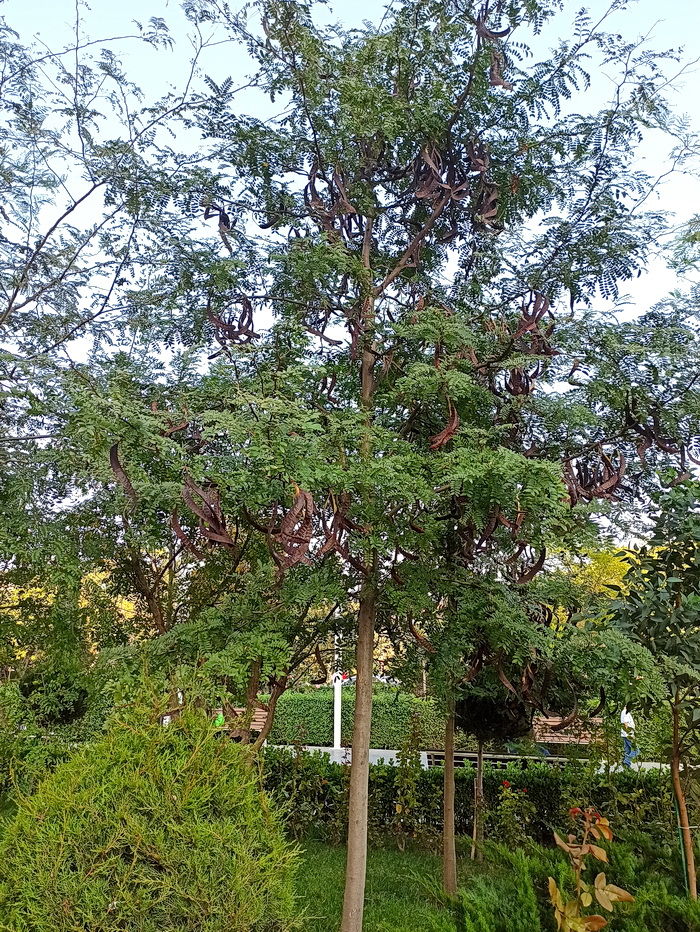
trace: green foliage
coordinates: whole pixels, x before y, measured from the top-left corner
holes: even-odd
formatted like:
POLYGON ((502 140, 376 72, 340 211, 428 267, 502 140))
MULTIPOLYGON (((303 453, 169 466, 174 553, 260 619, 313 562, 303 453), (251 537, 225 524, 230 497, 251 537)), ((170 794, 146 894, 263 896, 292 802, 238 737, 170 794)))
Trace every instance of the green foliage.
MULTIPOLYGON (((437 703, 429 699, 422 699, 406 693, 382 688, 375 691, 372 718, 371 747, 393 749, 402 747, 409 732, 414 731, 416 747, 420 749, 436 749, 444 746, 444 719, 437 703)), ((287 692, 279 700, 269 741, 273 744, 306 744, 325 747, 333 745, 333 690, 326 687, 307 692, 287 692)), ((343 687, 342 716, 342 740, 346 746, 351 743, 355 695, 355 688, 343 687)))
MULTIPOLYGON (((647 761, 668 761, 672 740, 672 727, 671 712, 667 702, 657 702, 650 708, 640 708, 638 713, 635 709, 635 743, 640 751, 640 760, 647 761)), ((619 723, 619 714, 610 720, 610 729, 614 727, 618 737, 620 732, 619 723)))
POLYGON ((536 807, 531 798, 526 787, 517 790, 511 786, 510 781, 504 780, 498 791, 498 800, 491 814, 489 836, 502 843, 511 849, 524 845, 529 835, 529 827, 536 814, 536 807))
MULTIPOLYGON (((559 887, 571 889, 574 882, 574 874, 563 854, 559 850, 531 845, 525 850, 513 852, 504 846, 487 843, 484 867, 475 875, 468 873, 459 893, 467 919, 464 928, 481 932, 510 932, 514 929, 552 931, 556 928, 548 895, 548 877, 553 875, 559 887)), ((626 843, 616 843, 609 848, 610 874, 634 892, 635 902, 610 919, 609 929, 624 932, 695 932, 700 916, 698 905, 683 897, 669 874, 652 859, 646 861, 626 843), (624 862, 631 867, 625 876, 619 874, 619 865, 624 862)))
MULTIPOLYGON (((505 846, 486 843, 486 860, 480 865, 465 859, 459 864, 460 880, 457 908, 440 897, 440 860, 421 851, 370 851, 368 863, 368 894, 364 928, 369 932, 519 932, 556 932, 547 892, 548 876, 554 876, 560 886, 570 888, 573 881, 572 869, 559 849, 529 845, 527 849, 513 852, 505 846)), ((635 901, 611 919, 609 928, 615 932, 695 932, 700 926, 699 907, 682 896, 665 867, 641 856, 637 849, 617 840, 609 849, 610 873, 623 886, 634 891, 635 901)), ((326 932, 337 921, 342 906, 344 850, 309 842, 304 847, 298 886, 301 906, 309 932, 326 932)), ((652 834, 646 838, 653 844, 652 834)))
POLYGON ((590 910, 600 908, 612 912, 616 904, 634 902, 633 895, 615 884, 608 883, 606 874, 601 869, 594 879, 587 873, 588 880, 584 879, 583 872, 589 867, 588 856, 607 863, 609 859, 604 842, 612 842, 613 836, 608 819, 599 815, 592 807, 583 810, 579 807, 573 807, 570 812, 575 824, 575 832, 569 832, 566 842, 555 832, 554 837, 557 845, 569 859, 574 874, 573 895, 569 898, 568 892, 552 877, 548 877, 548 888, 551 902, 555 912, 557 927, 562 932, 591 932, 608 926, 608 921, 598 912, 591 914, 590 910))
POLYGON ((317 752, 311 754, 307 752, 291 753, 285 750, 268 747, 264 756, 263 779, 266 792, 282 804, 286 812, 286 827, 295 839, 318 838, 337 843, 345 837, 347 815, 348 769, 330 762, 328 755, 317 752))
MULTIPOLYGON (((185 93, 177 99, 143 100, 111 50, 92 60, 93 42, 76 50, 75 74, 65 58, 42 49, 41 66, 9 29, 1 28, 2 51, 14 65, 3 80, 6 121, 0 138, 11 138, 3 177, 8 210, 0 237, 1 322, 11 334, 0 354, 4 409, 0 458, 8 476, 0 493, 0 557, 30 579, 38 564, 51 567, 52 587, 68 596, 45 627, 80 639, 79 581, 94 566, 112 571, 115 590, 135 600, 141 633, 160 637, 177 662, 205 653, 210 669, 233 694, 277 688, 329 633, 329 618, 349 642, 356 632, 357 593, 367 611, 369 638, 380 628, 397 647, 406 643, 409 614, 420 624, 442 620, 441 609, 470 579, 527 583, 547 556, 596 536, 591 520, 619 492, 624 455, 635 455, 640 433, 654 435, 639 484, 654 482, 653 469, 699 429, 698 386, 686 379, 699 360, 694 321, 662 314, 618 325, 608 313, 591 310, 596 296, 616 297, 620 282, 632 279, 661 235, 665 218, 647 211, 650 184, 635 154, 643 128, 666 129, 663 58, 604 31, 579 13, 572 39, 558 43, 544 61, 531 60, 525 40, 560 8, 559 0, 510 0, 489 11, 481 3, 398 0, 376 26, 324 26, 311 3, 263 0, 258 30, 223 4, 186 4, 197 52, 185 93), (203 78, 198 57, 207 43, 235 42, 248 52, 254 113, 246 114, 231 77, 203 78), (568 103, 598 64, 613 81, 614 104, 592 114, 568 103), (93 348, 82 364, 56 351, 78 334, 93 348), (292 598, 281 589, 283 575, 295 580, 292 598), (57 179, 83 179, 71 193, 57 179), (54 437, 51 449, 28 438, 54 437)), ((501 682, 515 671, 532 694, 548 679, 556 653, 544 625, 500 600, 482 619, 465 593, 454 614, 469 617, 466 642, 452 652, 475 659, 501 682)), ((377 770, 373 779, 393 788, 376 796, 375 825, 388 824, 397 811, 391 770, 377 770)), ((428 827, 438 802, 434 779, 405 772, 402 794, 416 800, 424 779, 428 827)), ((409 718, 394 713, 370 742, 398 748, 409 718)), ((40 715, 65 716, 78 697, 41 692, 40 715)), ((169 45, 165 23, 154 19, 141 37, 151 48, 169 45)), ((101 646, 126 640, 114 616, 108 630, 95 629, 101 646)))
POLYGON ((692 835, 685 809, 685 792, 679 776, 681 761, 686 765, 700 754, 700 482, 686 475, 681 482, 673 481, 656 496, 654 520, 650 541, 625 557, 629 568, 624 580, 626 592, 610 604, 608 611, 615 623, 648 651, 665 683, 672 722, 669 760, 675 777, 673 785, 679 809, 679 822, 686 835, 685 859, 690 893, 695 896, 696 875, 693 865, 692 835))
POLYGON ((36 794, 20 799, 18 812, 9 825, 0 850, 0 928, 9 932, 68 932, 79 927, 94 930, 227 930, 279 932, 292 926, 294 853, 283 837, 282 821, 260 790, 257 774, 245 749, 218 737, 207 717, 190 708, 164 728, 157 712, 142 705, 117 718, 105 737, 80 750, 42 783, 36 794))
POLYGON ((700 928, 700 905, 677 891, 672 891, 670 882, 666 879, 651 879, 636 892, 635 903, 630 915, 626 917, 624 923, 616 926, 625 932, 652 932, 657 929, 661 932, 686 932, 700 928))
POLYGON ((55 662, 35 665, 24 674, 19 682, 19 691, 26 701, 38 724, 42 726, 64 725, 69 724, 82 717, 87 710, 89 694, 85 671, 83 667, 65 661, 61 663, 55 662))
MULTIPOLYGON (((638 831, 655 825, 659 844, 662 838, 674 840, 674 816, 668 774, 657 771, 594 773, 575 763, 559 768, 531 762, 525 770, 516 764, 501 769, 485 764, 484 779, 487 818, 494 831, 503 829, 510 839, 549 841, 553 828, 562 831, 569 821, 568 810, 579 801, 610 813, 615 825, 638 831), (510 793, 503 801, 503 780, 508 781, 510 793)), ((344 837, 348 782, 348 767, 330 762, 327 755, 267 747, 264 759, 264 787, 284 802, 288 812, 288 825, 296 838, 312 837, 338 842, 344 837)), ((397 824, 397 809, 410 797, 408 832, 398 835, 401 844, 407 835, 419 845, 434 845, 443 827, 443 769, 439 767, 419 770, 409 759, 403 766, 380 764, 370 766, 369 827, 371 841, 377 845, 387 844, 395 833, 386 829, 397 824)), ((456 767, 456 834, 470 838, 473 824, 473 766, 456 767)))
POLYGON ((692 675, 700 673, 700 482, 688 480, 665 491, 657 497, 653 531, 648 543, 625 556, 629 568, 623 582, 627 592, 609 607, 620 627, 650 650, 660 662, 662 657, 677 667, 677 676, 671 681, 674 691, 682 685, 692 685, 692 675))
POLYGON ((22 739, 22 731, 26 729, 24 701, 15 685, 0 687, 0 793, 7 793, 12 785, 13 764, 19 755, 22 739))
MULTIPOLYGON (((409 606, 431 613, 445 587, 445 525, 437 521, 455 506, 468 566, 487 526, 495 537, 502 575, 528 569, 517 538, 538 550, 588 535, 594 489, 572 510, 562 493, 562 456, 594 475, 598 468, 597 441, 620 433, 631 388, 648 409, 695 357, 692 329, 677 320, 667 329, 686 338, 682 355, 656 337, 658 320, 619 326, 586 307, 597 291, 609 296, 639 269, 663 219, 643 212, 648 181, 632 159, 642 125, 664 126, 665 105, 639 108, 639 96, 656 101, 663 56, 639 55, 618 36, 602 33, 579 14, 574 41, 561 43, 546 61, 529 61, 526 43, 510 41, 501 63, 508 80, 493 81, 502 42, 475 38, 479 4, 399 3, 376 25, 323 27, 306 5, 268 0, 263 5, 264 38, 223 7, 187 8, 191 21, 205 16, 216 42, 233 40, 253 59, 255 112, 247 115, 229 76, 188 81, 192 96, 177 103, 143 101, 113 53, 92 61, 90 43, 80 50, 80 82, 52 55, 41 70, 9 31, 3 37, 5 52, 23 63, 6 86, 18 154, 8 177, 10 217, 40 249, 24 257, 7 238, 8 307, 3 309, 22 352, 8 352, 6 367, 27 366, 13 391, 6 428, 20 433, 48 429, 60 436, 60 458, 42 448, 9 446, 12 474, 0 546, 21 564, 38 561, 26 543, 33 522, 42 526, 42 551, 77 570, 84 563, 109 566, 120 593, 134 597, 142 627, 152 636, 194 619, 203 605, 219 614, 246 572, 274 575, 268 544, 282 551, 277 522, 293 503, 295 486, 313 497, 312 576, 330 563, 343 582, 344 630, 352 630, 347 596, 368 553, 375 549, 382 616, 402 624, 409 606), (77 175, 95 180, 87 192, 105 223, 85 232, 67 222, 62 159, 41 147, 46 134, 76 133, 85 144, 63 154, 77 175), (560 105, 585 84, 589 53, 621 77, 615 106, 599 113, 564 115, 560 105), (82 332, 94 338, 95 352, 84 366, 64 366, 54 347, 82 332), (93 92, 104 79, 115 91, 103 103, 112 120, 132 120, 118 141, 104 139, 93 92), (216 498, 214 530, 192 497, 192 484, 216 498), (172 148, 182 126, 199 151, 195 161, 172 148), (283 116, 258 113, 261 96, 290 103, 283 116), (540 323, 527 323, 535 293, 551 307, 540 323), (61 218, 55 240, 41 239, 47 210, 61 218), (63 83, 73 92, 74 109, 50 107, 63 83), (360 398, 362 348, 373 349, 363 380, 373 398, 360 398), (27 164, 47 167, 27 188, 27 164), (262 310, 274 315, 269 329, 253 323, 262 310), (204 220, 228 217, 222 236, 204 220), (86 296, 105 305, 83 317, 86 296), (39 111, 31 105, 39 86, 48 104, 39 111), (559 390, 577 366, 586 377, 559 390), (78 255, 70 257, 70 244, 89 233, 78 255), (55 521, 49 505, 71 501, 55 521), (651 347, 658 379, 646 376, 651 347), (344 339, 322 337, 326 325, 344 339), (175 512, 182 535, 167 520, 175 512)), ((558 3, 515 0, 492 17, 505 31, 538 32, 558 3)), ((263 625, 264 656, 278 666, 289 660, 284 632, 263 625)), ((663 434, 688 433, 697 419, 686 401, 663 434)), ((224 672, 240 665, 230 644, 210 660, 224 672)), ((140 37, 153 47, 166 44, 161 22, 140 37)), ((620 443, 634 450, 636 434, 630 430, 620 443)))
POLYGON ((421 723, 418 715, 414 712, 411 722, 411 726, 397 755, 398 759, 395 783, 395 813, 388 832, 396 839, 398 847, 403 850, 408 840, 420 837, 425 840, 426 830, 423 824, 423 810, 419 793, 419 787, 423 770, 418 749, 419 732, 421 723))
MULTIPOLYGON (((23 696, 18 683, 8 683, 0 686, 0 792, 15 793, 28 793, 61 762, 67 760, 76 748, 102 734, 111 706, 110 699, 102 694, 94 681, 80 672, 78 678, 82 695, 83 683, 87 687, 86 705, 81 715, 65 724, 44 725, 40 716, 43 703, 39 705, 39 717, 32 706, 31 699, 36 693, 31 692, 29 700, 23 696)), ((55 709, 58 701, 66 696, 63 686, 67 683, 59 677, 57 692, 53 692, 51 681, 47 679, 41 681, 45 690, 41 698, 47 697, 48 708, 55 709)), ((67 679, 68 695, 72 695, 73 679, 67 679)))

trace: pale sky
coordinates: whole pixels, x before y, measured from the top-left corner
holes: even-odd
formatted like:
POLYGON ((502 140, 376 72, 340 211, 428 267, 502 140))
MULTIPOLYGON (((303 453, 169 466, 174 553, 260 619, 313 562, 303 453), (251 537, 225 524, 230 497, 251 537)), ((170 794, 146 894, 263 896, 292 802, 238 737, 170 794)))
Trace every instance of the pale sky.
MULTIPOLYGON (((80 2, 81 31, 92 39, 101 40, 134 32, 133 19, 145 24, 150 17, 164 17, 177 43, 173 52, 151 50, 141 42, 125 40, 111 47, 122 59, 130 78, 142 87, 151 99, 173 87, 180 89, 186 77, 191 49, 187 36, 189 26, 176 0, 92 0, 89 6, 80 2)), ((607 20, 607 30, 621 33, 628 40, 648 35, 650 48, 662 49, 685 47, 684 61, 689 62, 700 52, 700 21, 695 0, 636 0, 607 20)), ((0 12, 26 43, 33 38, 55 51, 75 42, 76 0, 0 0, 0 12)), ((700 212, 700 178, 686 174, 676 174, 667 179, 649 201, 650 205, 674 212, 679 223, 700 212)), ((676 276, 661 261, 651 262, 649 273, 625 287, 639 312, 679 285, 676 276)), ((223 44, 207 51, 201 68, 218 83, 229 74, 236 84, 243 84, 249 67, 245 52, 235 44, 223 44)), ((609 5, 605 0, 594 0, 586 5, 582 0, 565 0, 563 11, 546 28, 545 34, 532 44, 536 58, 542 58, 558 37, 567 37, 576 11, 585 4, 596 20, 609 5)), ((690 66, 668 94, 677 112, 688 114, 696 130, 700 131, 700 64, 690 66)), ((335 0, 324 18, 355 26, 365 19, 376 21, 384 14, 384 4, 367 0, 335 0)), ((643 147, 643 167, 653 175, 662 175, 667 169, 668 141, 648 138, 643 147)), ((572 103, 580 111, 593 110, 604 104, 613 84, 605 73, 594 73, 594 86, 587 96, 572 103)), ((241 97, 238 102, 242 112, 258 112, 261 100, 241 97)), ((669 73, 674 73, 673 63, 668 62, 669 73)), ((700 163, 693 167, 700 177, 700 163)), ((240 5, 233 0, 232 10, 240 5)))

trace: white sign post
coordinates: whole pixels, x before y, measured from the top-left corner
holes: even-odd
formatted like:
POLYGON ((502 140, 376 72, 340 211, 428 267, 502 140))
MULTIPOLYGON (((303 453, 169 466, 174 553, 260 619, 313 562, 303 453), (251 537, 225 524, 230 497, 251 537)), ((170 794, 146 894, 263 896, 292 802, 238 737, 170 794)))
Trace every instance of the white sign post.
POLYGON ((334 688, 334 701, 333 742, 335 750, 341 748, 342 699, 342 671, 340 668, 340 635, 335 635, 335 656, 333 680, 334 688))

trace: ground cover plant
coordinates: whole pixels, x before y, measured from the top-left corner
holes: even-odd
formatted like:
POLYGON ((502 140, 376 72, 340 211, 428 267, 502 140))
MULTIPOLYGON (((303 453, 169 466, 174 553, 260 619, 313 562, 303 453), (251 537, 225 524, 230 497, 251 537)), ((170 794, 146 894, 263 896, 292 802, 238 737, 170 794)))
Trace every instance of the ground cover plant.
MULTIPOLYGON (((458 896, 451 900, 441 893, 441 862, 439 856, 420 851, 370 850, 368 858, 368 895, 365 921, 368 932, 557 932, 548 890, 548 876, 555 876, 558 883, 572 888, 575 877, 564 853, 555 848, 536 846, 515 850, 487 843, 485 862, 472 862, 465 851, 458 859, 458 896)), ((610 917, 608 929, 615 932, 696 932, 700 927, 700 912, 695 904, 690 903, 664 860, 642 859, 630 844, 616 841, 609 851, 610 863, 604 869, 635 896, 635 904, 627 904, 610 917)), ((297 889, 303 911, 303 927, 310 932, 323 932, 337 920, 342 908, 344 849, 307 841, 303 844, 297 889)))

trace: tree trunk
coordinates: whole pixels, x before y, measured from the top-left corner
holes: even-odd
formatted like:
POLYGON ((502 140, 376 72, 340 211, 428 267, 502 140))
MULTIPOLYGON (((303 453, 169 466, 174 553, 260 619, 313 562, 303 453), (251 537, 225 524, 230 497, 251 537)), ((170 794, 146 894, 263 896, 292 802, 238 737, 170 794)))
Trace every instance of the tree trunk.
POLYGON ((377 591, 368 585, 362 595, 360 601, 358 621, 358 636, 356 658, 356 689, 349 796, 349 821, 345 888, 341 932, 358 932, 362 931, 367 853, 368 782, 369 776, 369 754, 372 706, 372 681, 377 591))
POLYGON ((483 860, 483 854, 484 826, 483 824, 484 808, 483 779, 483 742, 480 738, 478 742, 477 767, 477 773, 475 783, 474 818, 473 844, 471 851, 471 859, 483 860))
POLYGON ((253 751, 257 753, 263 746, 272 728, 274 721, 274 716, 279 699, 287 688, 288 676, 285 674, 276 682, 272 690, 267 709, 267 718, 264 726, 253 745, 253 751))
MULTIPOLYGON (((158 579, 152 584, 149 580, 143 566, 141 554, 137 551, 132 549, 129 555, 129 559, 134 578, 134 587, 137 593, 143 597, 151 614, 158 635, 164 634, 168 630, 164 616, 163 607, 160 600, 158 590, 158 579)), ((125 527, 128 527, 128 523, 124 517, 125 527)))
MULTIPOLYGON (((356 651, 356 693, 352 745, 352 755, 349 794, 348 839, 344 897, 341 932, 362 932, 367 853, 367 841, 369 750, 371 729, 373 656, 378 594, 378 553, 369 546, 365 553, 365 571, 367 575, 360 594, 358 618, 358 635, 356 651)), ((360 317, 361 328, 364 332, 360 371, 361 405, 364 411, 364 431, 360 444, 360 454, 363 462, 370 462, 372 455, 372 436, 373 402, 376 385, 374 374, 377 358, 375 339, 375 310, 374 293, 370 292, 364 301, 360 317)), ((366 217, 361 256, 363 267, 370 271, 372 243, 373 217, 366 217)), ((366 497, 372 493, 365 488, 362 493, 366 497)))
POLYGON ((693 900, 697 900, 697 881, 693 845, 685 798, 680 777, 680 750, 679 727, 679 711, 677 701, 672 704, 673 722, 673 738, 671 764, 672 783, 678 807, 679 819, 686 865, 689 895, 693 900))
POLYGON ((457 889, 457 876, 455 834, 455 774, 454 753, 455 705, 454 693, 451 689, 448 703, 445 734, 444 794, 443 857, 443 884, 445 893, 452 896, 456 895, 457 889))
POLYGON ((251 738, 251 724, 255 709, 260 686, 260 680, 262 668, 262 658, 258 658, 252 664, 251 671, 246 689, 246 709, 243 717, 244 725, 241 731, 241 744, 250 744, 251 738))

